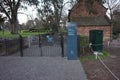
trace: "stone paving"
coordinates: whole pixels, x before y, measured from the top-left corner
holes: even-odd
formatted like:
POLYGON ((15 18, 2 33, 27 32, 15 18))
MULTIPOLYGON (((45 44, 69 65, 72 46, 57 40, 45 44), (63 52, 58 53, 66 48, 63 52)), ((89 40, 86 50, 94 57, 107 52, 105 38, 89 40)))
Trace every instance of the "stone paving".
POLYGON ((81 64, 79 60, 67 60, 66 58, 58 57, 53 57, 55 58, 51 57, 14 57, 11 56, 7 57, 0 57, 0 80, 87 80, 85 73, 81 64))

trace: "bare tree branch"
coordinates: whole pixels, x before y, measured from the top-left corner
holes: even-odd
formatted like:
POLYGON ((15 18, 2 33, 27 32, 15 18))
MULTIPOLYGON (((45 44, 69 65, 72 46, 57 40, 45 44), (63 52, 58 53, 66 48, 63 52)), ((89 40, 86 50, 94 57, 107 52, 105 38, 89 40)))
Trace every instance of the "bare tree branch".
POLYGON ((17 11, 20 5, 20 2, 23 0, 18 0, 18 2, 16 4, 16 9, 17 11))
POLYGON ((14 33, 18 33, 18 25, 19 27, 18 22, 17 16, 18 14, 18 9, 21 8, 19 7, 24 8, 20 6, 22 6, 21 3, 24 2, 24 4, 28 4, 29 6, 29 4, 33 5, 37 5, 35 4, 38 3, 38 0, 0 0, 0 9, 8 18, 10 22, 11 26, 11 32, 14 33))
POLYGON ((9 19, 10 21, 10 17, 8 13, 2 5, 0 3, 0 6, 6 15, 9 19))

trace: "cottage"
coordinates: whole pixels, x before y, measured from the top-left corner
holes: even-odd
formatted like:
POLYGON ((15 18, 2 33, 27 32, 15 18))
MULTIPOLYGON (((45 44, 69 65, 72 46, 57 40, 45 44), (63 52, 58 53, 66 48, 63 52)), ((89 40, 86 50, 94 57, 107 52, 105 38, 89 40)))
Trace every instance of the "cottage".
POLYGON ((69 9, 68 21, 70 21, 77 22, 78 26, 78 30, 77 28, 78 32, 77 31, 78 35, 84 35, 89 36, 89 31, 92 30, 103 30, 104 34, 104 40, 109 39, 110 39, 110 34, 112 33, 111 28, 111 26, 109 20, 105 14, 106 14, 106 10, 107 10, 101 3, 96 0, 83 0, 79 1, 77 4, 76 3, 70 11, 69 9))

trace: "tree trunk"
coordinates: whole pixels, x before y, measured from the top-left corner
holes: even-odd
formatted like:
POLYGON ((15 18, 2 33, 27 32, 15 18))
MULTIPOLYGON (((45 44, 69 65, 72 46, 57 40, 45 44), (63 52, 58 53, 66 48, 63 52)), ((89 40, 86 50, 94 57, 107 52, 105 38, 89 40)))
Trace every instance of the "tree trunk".
POLYGON ((18 25, 17 13, 16 15, 14 14, 10 22, 11 26, 11 33, 14 34, 18 34, 18 30, 19 24, 18 25))
POLYGON ((59 16, 59 10, 57 9, 55 9, 55 19, 56 23, 55 21, 56 25, 56 29, 58 33, 58 31, 60 26, 59 27, 60 23, 60 16, 59 18, 60 14, 59 16))
POLYGON ((112 41, 112 37, 113 29, 113 16, 111 8, 110 10, 111 21, 111 25, 110 30, 111 28, 110 33, 110 41, 112 41))

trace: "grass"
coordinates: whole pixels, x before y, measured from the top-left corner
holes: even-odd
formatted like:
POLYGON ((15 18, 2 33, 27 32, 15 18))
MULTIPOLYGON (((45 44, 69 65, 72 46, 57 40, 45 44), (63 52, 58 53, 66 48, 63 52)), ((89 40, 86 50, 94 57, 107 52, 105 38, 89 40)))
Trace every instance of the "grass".
MULTIPOLYGON (((0 39, 1 37, 4 38, 18 38, 19 37, 19 34, 20 34, 21 35, 23 36, 21 37, 26 37, 30 35, 33 36, 43 34, 47 34, 52 33, 50 31, 46 31, 36 32, 30 32, 26 30, 26 33, 23 29, 21 32, 18 32, 20 33, 18 34, 11 34, 10 31, 6 30, 3 32, 4 31, 0 31, 0 39)), ((64 29, 63 33, 66 33, 64 29)))
POLYGON ((19 33, 24 37, 26 37, 30 35, 32 36, 42 34, 48 34, 48 32, 28 32, 26 33, 19 33))
POLYGON ((103 55, 100 55, 100 58, 103 59, 111 55, 107 52, 105 51, 103 51, 103 55))
POLYGON ((0 32, 0 37, 5 38, 18 38, 20 36, 17 34, 12 34, 8 31, 3 31, 5 32, 1 31, 0 32))
POLYGON ((4 32, 2 31, 0 31, 0 37, 3 38, 18 38, 19 36, 19 34, 23 35, 22 36, 22 37, 26 37, 30 35, 32 36, 42 34, 48 34, 50 32, 26 32, 22 33, 16 34, 11 34, 10 31, 5 30, 4 32))
MULTIPOLYGON (((94 54, 92 55, 80 56, 80 60, 82 61, 89 60, 96 60, 96 56, 94 54)), ((103 55, 100 55, 100 58, 103 59, 111 55, 107 52, 105 51, 103 51, 103 55)))

